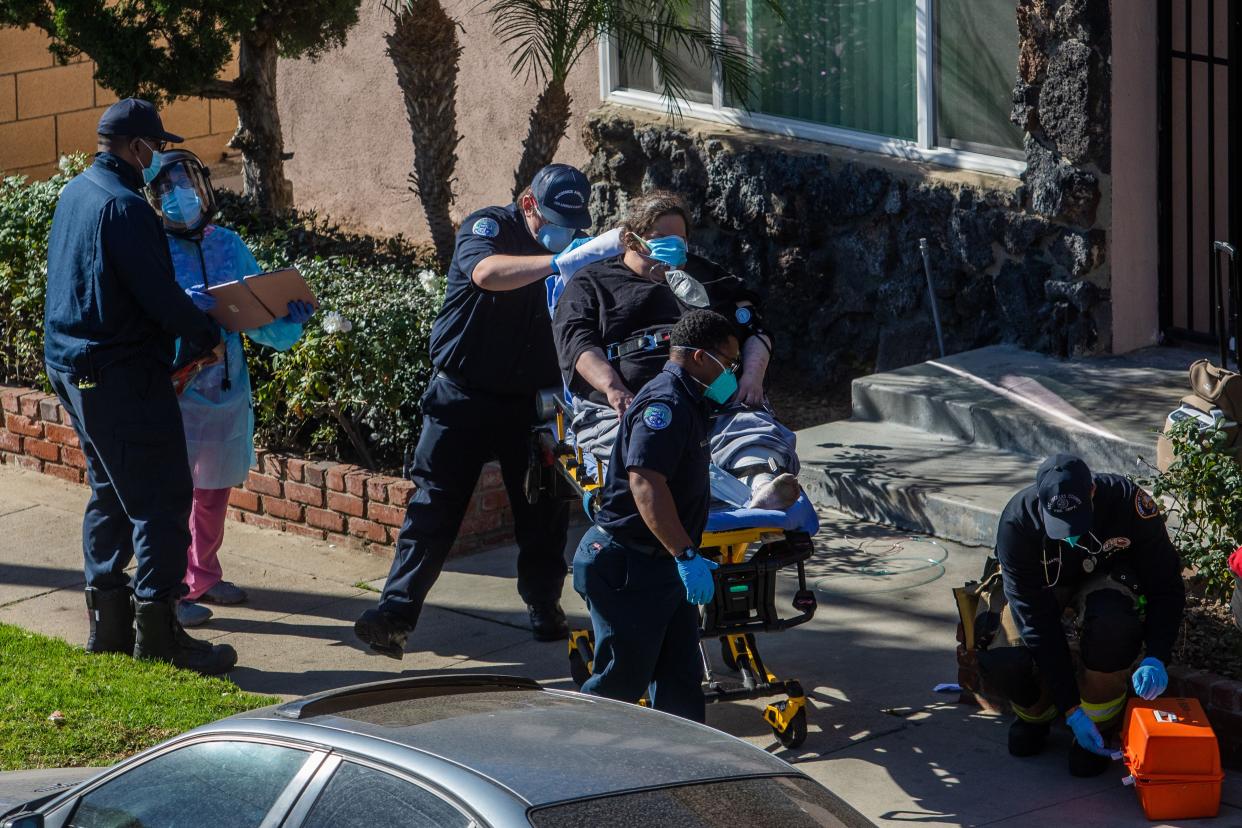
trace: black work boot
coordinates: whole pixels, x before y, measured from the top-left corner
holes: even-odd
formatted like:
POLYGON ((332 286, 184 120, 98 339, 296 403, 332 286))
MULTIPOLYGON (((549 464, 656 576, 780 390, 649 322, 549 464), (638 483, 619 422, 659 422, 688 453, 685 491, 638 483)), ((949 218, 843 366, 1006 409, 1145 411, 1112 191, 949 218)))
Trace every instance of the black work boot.
POLYGON ((191 670, 204 675, 221 675, 229 672, 237 662, 237 654, 233 647, 227 644, 215 645, 191 637, 185 632, 176 615, 176 598, 157 601, 134 600, 137 635, 134 652, 135 657, 166 661, 179 668, 191 670))
POLYGON ((1018 718, 1011 725, 1008 735, 1008 750, 1011 755, 1017 757, 1027 757, 1037 755, 1043 751, 1050 731, 1050 722, 1034 723, 1018 718))
POLYGON ((366 610, 355 622, 354 629, 356 637, 367 645, 374 651, 398 660, 402 660, 408 636, 413 628, 405 619, 394 613, 378 608, 366 610))
POLYGON ((120 653, 132 656, 135 644, 134 613, 132 602, 132 590, 127 586, 112 589, 86 588, 85 595, 90 629, 86 646, 87 653, 120 653))
POLYGON ((1071 775, 1077 777, 1095 777, 1108 770, 1113 761, 1110 757, 1097 754, 1082 748, 1077 741, 1072 741, 1068 757, 1068 767, 1071 775))
POLYGON ((531 626, 535 640, 546 642, 564 640, 568 638, 569 632, 565 614, 558 602, 548 602, 528 605, 528 609, 531 626))

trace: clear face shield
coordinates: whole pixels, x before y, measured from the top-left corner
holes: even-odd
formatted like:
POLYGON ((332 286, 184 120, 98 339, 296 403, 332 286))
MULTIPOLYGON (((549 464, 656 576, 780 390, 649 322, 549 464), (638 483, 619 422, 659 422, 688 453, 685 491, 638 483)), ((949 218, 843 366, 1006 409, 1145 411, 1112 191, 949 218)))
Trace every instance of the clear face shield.
POLYGON ((166 231, 176 235, 185 236, 195 235, 205 228, 217 211, 217 206, 208 171, 195 155, 186 151, 171 151, 163 154, 159 174, 147 185, 146 194, 148 201, 160 216, 166 231))

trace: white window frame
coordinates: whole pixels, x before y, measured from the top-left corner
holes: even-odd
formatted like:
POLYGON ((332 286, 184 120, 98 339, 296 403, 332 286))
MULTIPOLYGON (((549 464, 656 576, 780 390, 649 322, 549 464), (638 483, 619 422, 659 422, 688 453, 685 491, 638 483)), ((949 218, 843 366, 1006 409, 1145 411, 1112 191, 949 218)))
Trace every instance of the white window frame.
MULTIPOLYGON (((916 89, 917 139, 913 141, 855 130, 746 111, 723 105, 723 85, 718 66, 713 73, 712 105, 683 100, 680 104, 682 114, 699 119, 794 138, 825 143, 953 168, 1016 177, 1026 171, 1026 161, 935 145, 936 100, 932 73, 934 69, 934 0, 915 0, 916 13, 915 32, 917 58, 916 89)), ((648 110, 667 111, 667 101, 656 93, 618 88, 619 55, 615 44, 609 37, 601 37, 599 49, 600 100, 648 110)), ((718 30, 722 21, 721 0, 711 0, 712 26, 718 30)))

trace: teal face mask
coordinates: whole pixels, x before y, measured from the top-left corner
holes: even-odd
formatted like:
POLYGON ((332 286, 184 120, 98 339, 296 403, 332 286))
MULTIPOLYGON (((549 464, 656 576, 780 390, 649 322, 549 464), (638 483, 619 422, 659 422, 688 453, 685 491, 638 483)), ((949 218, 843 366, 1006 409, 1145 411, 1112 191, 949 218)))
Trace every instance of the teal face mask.
POLYGON ((734 372, 730 368, 726 368, 714 355, 708 353, 708 356, 722 368, 721 374, 711 383, 705 386, 704 397, 720 405, 725 405, 737 391, 738 385, 734 372))
POLYGON ((199 220, 202 214, 202 206, 197 194, 193 189, 178 187, 165 195, 161 201, 161 208, 164 216, 168 222, 182 225, 187 228, 193 227, 199 220))
POLYGON ((1077 547, 1079 539, 1081 538, 1081 535, 1076 535, 1072 536, 1067 536, 1064 540, 1072 547, 1077 547))

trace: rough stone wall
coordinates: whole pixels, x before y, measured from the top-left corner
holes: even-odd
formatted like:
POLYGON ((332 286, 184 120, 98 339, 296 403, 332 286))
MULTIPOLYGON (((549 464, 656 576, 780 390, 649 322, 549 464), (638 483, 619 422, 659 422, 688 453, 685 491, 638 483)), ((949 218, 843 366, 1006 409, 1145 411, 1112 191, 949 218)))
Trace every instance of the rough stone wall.
POLYGON ((690 121, 672 122, 664 117, 606 104, 588 118, 583 138, 592 156, 587 171, 594 184, 592 210, 600 227, 613 223, 633 195, 656 187, 683 193, 695 213, 691 245, 736 272, 764 297, 767 323, 777 334, 778 359, 820 383, 917 362, 937 354, 918 239, 926 236, 947 350, 954 352, 1003 341, 1063 356, 1108 350, 1110 315, 1102 217, 1106 216, 1108 80, 1107 20, 1087 19, 1087 0, 1021 0, 1018 11, 1023 41, 1014 115, 1027 129, 1028 171, 1022 180, 957 171, 916 162, 690 121))

